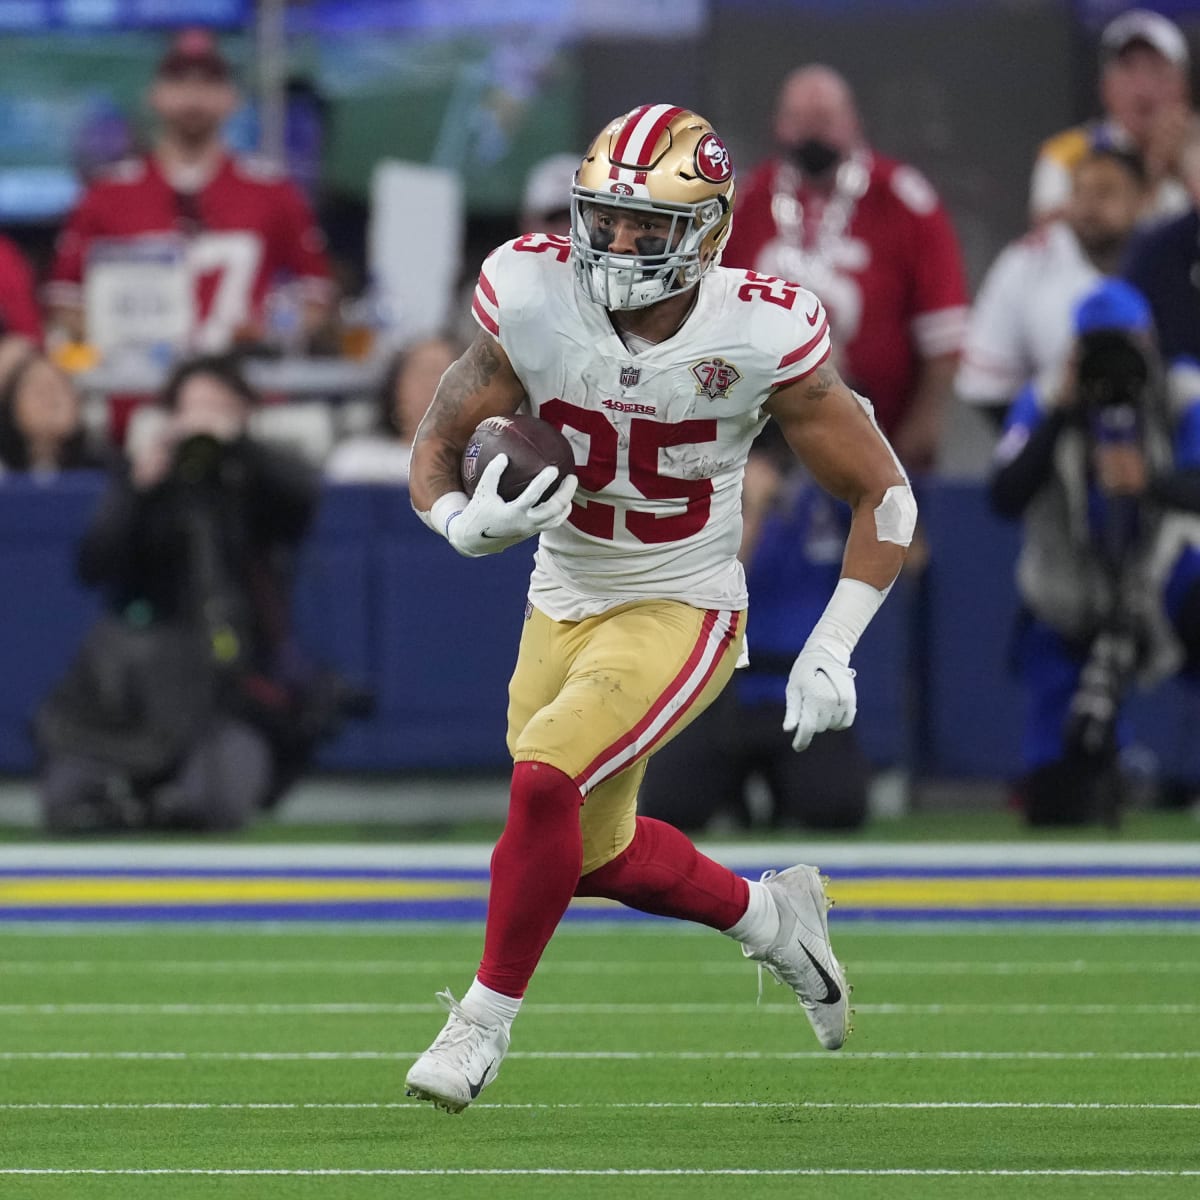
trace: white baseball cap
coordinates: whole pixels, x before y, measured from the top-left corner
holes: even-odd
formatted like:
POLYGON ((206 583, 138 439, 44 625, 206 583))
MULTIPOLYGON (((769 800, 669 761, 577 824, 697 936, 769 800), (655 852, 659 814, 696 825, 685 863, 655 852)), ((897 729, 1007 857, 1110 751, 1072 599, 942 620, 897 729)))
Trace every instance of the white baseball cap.
POLYGON ((1102 55, 1107 59, 1117 56, 1133 43, 1140 42, 1147 44, 1173 64, 1182 68, 1188 67, 1190 58, 1188 44, 1181 30, 1173 21, 1158 13, 1145 9, 1131 9, 1117 17, 1105 27, 1101 36, 1102 55))
POLYGON ((569 210, 571 203, 571 191, 575 175, 582 158, 565 152, 549 156, 536 163, 527 176, 523 197, 522 208, 525 213, 542 215, 569 210))

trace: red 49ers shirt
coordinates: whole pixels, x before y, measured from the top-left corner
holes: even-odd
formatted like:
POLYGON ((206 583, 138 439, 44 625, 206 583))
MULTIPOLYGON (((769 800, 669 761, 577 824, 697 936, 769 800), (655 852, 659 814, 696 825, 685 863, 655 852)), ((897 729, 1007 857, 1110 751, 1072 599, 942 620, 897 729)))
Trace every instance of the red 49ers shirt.
POLYGON ((775 211, 782 163, 775 158, 758 167, 737 199, 731 235, 721 261, 725 266, 751 269, 797 282, 817 294, 829 313, 834 343, 842 355, 838 365, 848 383, 871 400, 884 433, 893 434, 911 403, 921 359, 960 351, 967 318, 967 293, 958 244, 948 217, 930 183, 913 168, 871 153, 864 157, 865 189, 858 197, 845 196, 821 209, 818 197, 802 184, 792 194, 799 205, 797 228, 790 233, 776 225, 775 211))
POLYGON ((20 334, 40 343, 42 335, 41 319, 36 301, 32 271, 17 245, 5 237, 0 237, 0 334, 20 334))
POLYGON ((177 233, 188 240, 187 260, 195 288, 196 327, 192 341, 197 348, 222 349, 241 331, 261 325, 264 298, 273 282, 284 276, 298 281, 308 297, 321 302, 332 289, 324 239, 300 190, 267 163, 225 155, 212 178, 197 192, 183 193, 174 188, 153 156, 121 162, 89 188, 60 235, 45 298, 52 304, 80 305, 90 246, 98 240, 143 238, 177 233))

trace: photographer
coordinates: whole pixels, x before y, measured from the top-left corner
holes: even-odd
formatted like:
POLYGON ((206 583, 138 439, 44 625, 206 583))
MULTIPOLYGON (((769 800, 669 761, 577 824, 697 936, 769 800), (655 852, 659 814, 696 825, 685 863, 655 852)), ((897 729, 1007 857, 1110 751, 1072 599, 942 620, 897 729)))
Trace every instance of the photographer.
POLYGON ((1147 684, 1200 662, 1200 520, 1200 396, 1194 371, 1182 364, 1172 372, 1169 392, 1153 341, 1150 309, 1140 294, 1123 282, 1108 279, 1083 298, 1074 313, 1075 347, 1058 387, 1043 395, 1028 387, 1012 406, 997 453, 990 491, 993 508, 1004 517, 1024 516, 1024 541, 1016 572, 1023 609, 1015 646, 1016 667, 1031 698, 1023 742, 1025 774, 1021 791, 1030 824, 1077 824, 1100 818, 1115 820, 1120 804, 1118 754, 1123 738, 1119 717, 1121 699, 1135 680, 1147 684))
POLYGON ((229 830, 243 826, 257 810, 277 799, 312 747, 305 720, 305 678, 296 666, 288 628, 291 559, 313 516, 317 492, 316 476, 303 462, 247 437, 247 420, 257 398, 230 358, 193 358, 175 371, 160 400, 166 416, 158 435, 144 442, 118 472, 80 547, 79 568, 83 581, 106 592, 106 614, 90 633, 67 676, 43 704, 36 721, 43 758, 42 794, 46 827, 61 832, 139 827, 229 830))

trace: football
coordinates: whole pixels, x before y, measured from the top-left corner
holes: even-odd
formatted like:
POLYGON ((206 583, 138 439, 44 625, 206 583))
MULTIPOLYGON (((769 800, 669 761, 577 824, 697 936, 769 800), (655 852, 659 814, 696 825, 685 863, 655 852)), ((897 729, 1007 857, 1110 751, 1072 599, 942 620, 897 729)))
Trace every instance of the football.
POLYGON ((543 499, 549 496, 575 467, 571 445, 559 430, 547 422, 530 415, 490 417, 481 422, 470 437, 461 459, 461 475, 465 491, 471 496, 486 467, 499 454, 507 455, 508 463, 499 481, 498 493, 506 501, 511 501, 521 494, 532 479, 548 466, 557 467, 557 478, 544 494, 543 499))

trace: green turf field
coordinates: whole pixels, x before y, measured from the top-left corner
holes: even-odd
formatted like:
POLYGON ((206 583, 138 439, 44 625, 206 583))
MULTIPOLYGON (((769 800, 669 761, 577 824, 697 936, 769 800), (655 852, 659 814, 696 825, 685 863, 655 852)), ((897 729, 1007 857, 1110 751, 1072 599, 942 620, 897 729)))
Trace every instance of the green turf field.
POLYGON ((71 1198, 475 1197, 820 1197, 891 1200, 1011 1197, 1194 1197, 1200 1193, 1200 935, 1197 925, 835 925, 836 942, 856 988, 857 1030, 842 1054, 821 1053, 795 1003, 769 980, 757 1007, 755 972, 722 937, 686 927, 649 923, 564 926, 536 979, 499 1081, 459 1118, 403 1100, 402 1074, 442 1024, 433 991, 467 983, 481 942, 477 926, 72 927, 12 926, 0 931, 0 1169, 3 1200, 71 1198), (34 1169, 114 1174, 15 1174, 34 1169))

